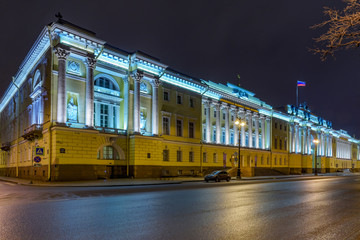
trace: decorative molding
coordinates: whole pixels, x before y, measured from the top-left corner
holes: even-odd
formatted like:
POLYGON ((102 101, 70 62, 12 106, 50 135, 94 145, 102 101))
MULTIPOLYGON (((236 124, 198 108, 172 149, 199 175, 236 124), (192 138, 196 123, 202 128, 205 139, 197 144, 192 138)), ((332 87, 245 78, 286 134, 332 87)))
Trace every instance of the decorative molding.
POLYGON ((96 65, 97 60, 95 58, 87 57, 85 62, 88 68, 94 69, 96 65))
POLYGON ((59 61, 60 60, 66 60, 69 55, 70 55, 70 51, 64 49, 60 47, 58 47, 55 49, 55 53, 57 56, 59 61))

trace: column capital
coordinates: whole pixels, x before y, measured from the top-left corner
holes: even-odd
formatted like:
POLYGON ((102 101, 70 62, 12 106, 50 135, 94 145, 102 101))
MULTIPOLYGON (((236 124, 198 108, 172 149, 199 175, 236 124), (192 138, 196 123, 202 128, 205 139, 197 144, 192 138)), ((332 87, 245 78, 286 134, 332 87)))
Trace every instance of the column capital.
POLYGON ((220 107, 220 106, 219 102, 211 101, 211 106, 216 107, 214 108, 219 109, 220 107))
POLYGON ((236 112, 237 111, 237 107, 233 105, 230 105, 230 111, 232 112, 236 112))
POLYGON ((206 106, 204 107, 210 107, 210 101, 207 99, 202 99, 202 103, 206 106))
POLYGON ((57 47, 55 50, 55 54, 56 54, 59 60, 66 60, 69 55, 70 55, 70 51, 64 49, 60 47, 57 47))
POLYGON ((89 68, 94 69, 97 61, 96 59, 91 57, 87 57, 85 61, 86 66, 89 68))
POLYGON ((222 109, 226 109, 226 111, 229 107, 230 106, 226 103, 221 103, 221 107, 222 109))
POLYGON ((158 88, 161 84, 161 82, 159 76, 154 76, 150 82, 150 83, 153 87, 158 88))
POLYGON ((253 118, 259 118, 259 114, 255 112, 253 114, 253 118))
POLYGON ((269 122, 270 122, 271 118, 270 120, 270 117, 266 117, 266 121, 269 122))
POLYGON ((252 116, 253 115, 251 111, 250 110, 246 110, 246 116, 252 116))
POLYGON ((131 76, 136 82, 140 82, 144 75, 142 72, 138 71, 134 72, 131 74, 131 76))

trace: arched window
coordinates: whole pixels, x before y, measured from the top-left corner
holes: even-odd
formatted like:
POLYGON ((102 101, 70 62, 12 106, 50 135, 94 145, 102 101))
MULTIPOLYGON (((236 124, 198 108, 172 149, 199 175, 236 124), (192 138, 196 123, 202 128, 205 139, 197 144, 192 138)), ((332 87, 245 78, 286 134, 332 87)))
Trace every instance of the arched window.
POLYGON ((118 84, 115 79, 110 76, 104 76, 104 74, 100 74, 95 80, 94 85, 94 120, 95 126, 99 127, 112 128, 120 128, 119 124, 120 110, 120 100, 121 102, 120 93, 120 89, 118 84))
POLYGON ((105 159, 120 160, 119 155, 117 151, 113 146, 109 145, 105 146, 103 146, 103 147, 99 149, 97 157, 99 159, 105 159))

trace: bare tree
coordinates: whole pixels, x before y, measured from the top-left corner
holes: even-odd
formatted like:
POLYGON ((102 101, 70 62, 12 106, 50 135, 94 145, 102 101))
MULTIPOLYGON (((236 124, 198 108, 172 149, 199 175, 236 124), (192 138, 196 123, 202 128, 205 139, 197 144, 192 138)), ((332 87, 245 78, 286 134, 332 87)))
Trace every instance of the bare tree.
POLYGON ((327 32, 314 39, 318 46, 311 50, 315 54, 319 54, 321 59, 324 61, 329 55, 334 56, 336 51, 341 50, 355 48, 360 46, 360 0, 343 0, 347 6, 342 10, 332 9, 328 7, 324 7, 324 15, 329 19, 322 22, 311 27, 311 28, 315 29, 325 27, 327 28, 327 32))

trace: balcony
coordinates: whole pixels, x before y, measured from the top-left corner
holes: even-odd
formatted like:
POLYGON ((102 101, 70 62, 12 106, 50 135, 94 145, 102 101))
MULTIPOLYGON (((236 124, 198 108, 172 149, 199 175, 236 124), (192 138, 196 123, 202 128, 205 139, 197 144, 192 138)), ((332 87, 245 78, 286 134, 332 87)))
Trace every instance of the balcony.
POLYGON ((10 149, 11 143, 9 142, 5 142, 7 143, 2 143, 1 148, 2 151, 9 151, 10 149))
POLYGON ((101 133, 108 133, 120 135, 126 135, 126 130, 122 129, 109 128, 105 127, 95 127, 97 131, 98 130, 101 133))
POLYGON ((43 128, 41 124, 34 124, 24 130, 24 134, 21 136, 25 139, 31 141, 38 138, 42 137, 42 130, 43 128))

